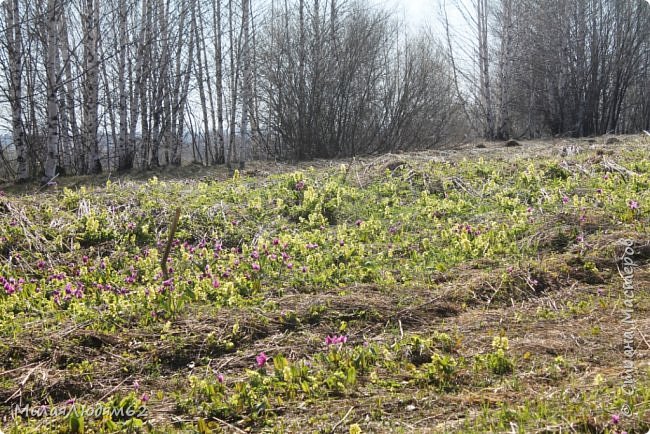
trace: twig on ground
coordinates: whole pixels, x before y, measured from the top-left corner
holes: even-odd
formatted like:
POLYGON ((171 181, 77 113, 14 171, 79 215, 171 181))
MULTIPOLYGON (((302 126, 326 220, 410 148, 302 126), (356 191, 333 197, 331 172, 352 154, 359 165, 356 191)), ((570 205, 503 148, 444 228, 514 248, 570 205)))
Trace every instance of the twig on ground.
POLYGON ((644 335, 638 327, 635 327, 637 331, 648 348, 649 349, 650 349, 650 345, 646 339, 644 335))
POLYGON ((133 376, 128 376, 118 384, 115 386, 108 392, 101 397, 98 401, 99 402, 103 401, 103 400, 114 392, 123 384, 133 376))
POLYGON ((234 430, 239 433, 242 433, 247 434, 247 432, 231 424, 226 421, 216 417, 213 416, 210 418, 220 423, 225 426, 234 430))
POLYGON ((342 425, 354 408, 354 406, 352 406, 343 417, 343 418, 336 423, 332 428, 332 433, 334 433, 339 426, 342 425))
POLYGON ((5 404, 16 397, 21 395, 23 389, 29 379, 32 375, 35 370, 41 366, 42 366, 42 363, 39 363, 39 364, 31 368, 23 378, 20 382, 19 385, 18 389, 8 398, 4 401, 5 404))

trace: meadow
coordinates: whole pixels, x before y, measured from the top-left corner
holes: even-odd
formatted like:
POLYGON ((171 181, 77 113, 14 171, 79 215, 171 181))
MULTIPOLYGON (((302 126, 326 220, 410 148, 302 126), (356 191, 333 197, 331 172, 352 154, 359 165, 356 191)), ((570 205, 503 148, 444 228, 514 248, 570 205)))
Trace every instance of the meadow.
POLYGON ((242 172, 194 167, 172 175, 164 172, 102 178, 63 178, 45 189, 30 185, 4 188, 0 204, 0 432, 13 433, 188 432, 350 433, 517 432, 646 433, 650 428, 650 139, 631 135, 620 143, 606 146, 603 139, 571 144, 531 143, 514 149, 491 145, 444 152, 433 151, 294 165, 252 163, 242 172), (177 208, 181 210, 177 228, 171 228, 177 208))

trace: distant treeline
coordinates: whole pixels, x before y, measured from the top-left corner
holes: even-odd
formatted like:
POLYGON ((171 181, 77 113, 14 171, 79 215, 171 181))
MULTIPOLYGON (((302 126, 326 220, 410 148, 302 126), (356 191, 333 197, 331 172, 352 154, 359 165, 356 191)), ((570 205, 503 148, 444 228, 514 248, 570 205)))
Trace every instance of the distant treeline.
POLYGON ((478 0, 441 3, 438 16, 431 18, 433 29, 405 33, 402 24, 384 9, 369 7, 366 2, 334 0, 237 1, 213 0, 148 1, 144 0, 7 0, 2 4, 0 39, 0 83, 4 122, 11 129, 12 145, 0 148, 0 162, 4 171, 17 180, 53 178, 57 173, 82 174, 179 164, 193 160, 206 164, 238 165, 250 158, 304 159, 344 157, 361 154, 441 146, 474 136, 490 139, 631 132, 650 128, 650 8, 647 2, 615 0, 478 0), (447 17, 461 15, 465 22, 448 22, 447 17))

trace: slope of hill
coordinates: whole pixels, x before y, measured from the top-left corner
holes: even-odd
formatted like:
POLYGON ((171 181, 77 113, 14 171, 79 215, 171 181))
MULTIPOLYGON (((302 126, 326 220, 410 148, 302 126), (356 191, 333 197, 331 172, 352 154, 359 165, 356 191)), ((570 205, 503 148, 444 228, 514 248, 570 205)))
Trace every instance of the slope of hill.
POLYGON ((3 432, 369 432, 644 432, 650 430, 650 270, 650 144, 646 137, 627 137, 623 143, 531 143, 515 148, 467 146, 457 151, 386 155, 375 158, 285 166, 255 163, 244 173, 192 168, 190 177, 125 177, 105 180, 62 179, 57 187, 39 191, 9 191, 0 196, 0 409, 3 432), (176 207, 182 210, 163 274, 160 266, 176 207))

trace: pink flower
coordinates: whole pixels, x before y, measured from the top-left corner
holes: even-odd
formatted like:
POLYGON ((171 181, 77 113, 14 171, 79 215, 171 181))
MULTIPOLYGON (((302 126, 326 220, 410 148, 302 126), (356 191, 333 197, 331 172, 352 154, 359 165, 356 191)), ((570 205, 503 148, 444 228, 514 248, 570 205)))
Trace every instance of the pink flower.
POLYGON ((263 352, 260 353, 260 354, 256 356, 256 361, 257 365, 259 368, 264 367, 268 360, 268 356, 263 352))
POLYGON ((640 208, 638 202, 634 200, 630 200, 628 204, 630 209, 633 210, 640 208))
POLYGON ((223 374, 218 374, 217 377, 217 379, 219 383, 223 383, 224 382, 224 378, 223 374))
POLYGON ((289 270, 293 269, 293 263, 289 262, 290 263, 286 263, 288 264, 286 265, 289 270))
POLYGON ((259 264, 257 263, 253 263, 251 266, 254 271, 259 271, 261 268, 259 264))
POLYGON ((138 381, 136 380, 133 385, 133 386, 136 391, 139 390, 140 386, 138 381))
POLYGON ((344 246, 345 245, 345 241, 344 240, 340 240, 339 243, 340 246, 344 246))
POLYGON ((328 335, 325 340, 326 345, 330 345, 341 344, 346 343, 348 339, 347 336, 336 336, 338 335, 330 336, 328 335))
POLYGON ((620 421, 620 416, 617 414, 613 414, 611 417, 611 423, 614 424, 618 424, 620 421))

